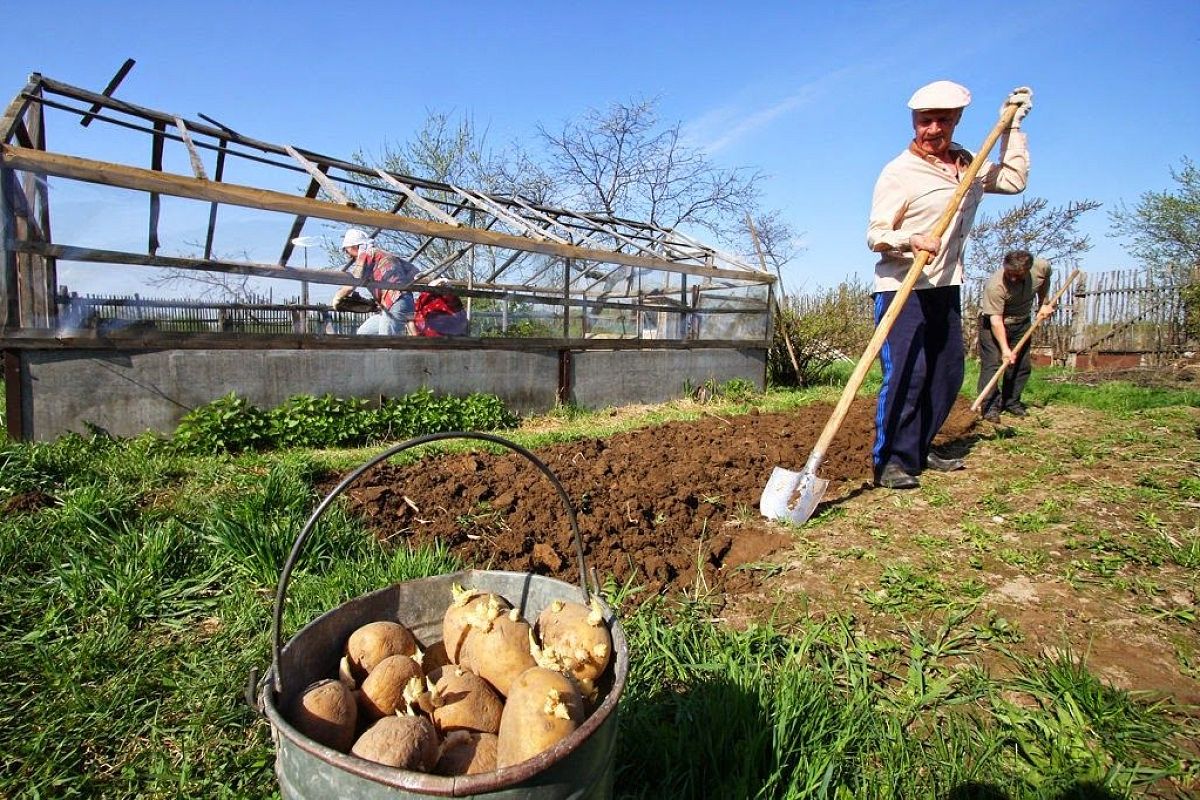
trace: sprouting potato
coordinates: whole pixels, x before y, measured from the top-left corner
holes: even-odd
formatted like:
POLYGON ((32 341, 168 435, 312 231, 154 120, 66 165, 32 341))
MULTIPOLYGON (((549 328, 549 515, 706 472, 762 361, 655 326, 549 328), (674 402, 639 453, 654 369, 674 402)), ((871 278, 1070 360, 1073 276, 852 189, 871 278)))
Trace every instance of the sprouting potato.
POLYGON ((410 631, 398 622, 390 621, 376 621, 362 626, 353 632, 347 641, 345 653, 352 678, 361 683, 378 663, 391 656, 397 655, 412 656, 417 653, 417 643, 410 631))
POLYGON ((511 609, 507 613, 485 621, 479 626, 470 620, 459 651, 458 663, 477 674, 489 683, 502 695, 507 696, 512 682, 524 671, 537 665, 530 648, 532 628, 521 618, 517 609, 511 609))
POLYGON ((362 683, 359 694, 359 705, 365 719, 374 720, 406 709, 404 691, 412 677, 424 679, 420 667, 411 657, 404 655, 394 655, 380 661, 362 683))
POLYGON ((548 749, 575 731, 584 720, 583 700, 573 680, 559 672, 541 667, 533 667, 524 672, 514 680, 502 714, 497 746, 497 768, 504 767, 525 761, 548 749))
POLYGON ((443 618, 443 637, 442 644, 450 662, 459 663, 460 652, 471 626, 483 628, 490 627, 491 621, 497 618, 511 609, 511 605, 504 598, 494 594, 466 589, 455 583, 452 587, 453 599, 443 618))
POLYGON ((350 667, 348 657, 343 656, 339 663, 337 679, 351 691, 357 690, 358 686, 358 682, 354 677, 350 667))
POLYGON ((592 684, 603 674, 610 662, 613 648, 611 635, 604 621, 599 601, 593 596, 589 607, 575 602, 556 600, 544 609, 537 619, 536 631, 541 643, 541 656, 538 660, 541 665, 568 671, 580 682, 592 684))
POLYGON ((413 715, 391 715, 378 720, 360 736, 351 749, 352 754, 364 759, 389 766, 424 772, 432 770, 439 758, 439 744, 436 732, 432 724, 427 718, 413 715))
POLYGON ((612 659, 612 638, 596 597, 590 606, 556 600, 539 615, 535 628, 501 595, 453 586, 453 601, 442 619, 443 639, 422 650, 407 626, 386 620, 361 626, 347 640, 335 679, 321 681, 297 700, 292 717, 298 730, 331 747, 385 765, 448 776, 475 775, 519 763, 548 750, 580 727, 586 717, 585 697, 595 698, 595 681, 605 673, 612 659), (323 705, 334 711, 307 711, 323 705), (366 729, 355 741, 354 734, 366 724, 366 729))
POLYGON ((444 642, 438 641, 428 647, 423 653, 421 662, 422 668, 426 675, 431 677, 444 665, 451 663, 450 659, 445 647, 444 642))
POLYGON ((350 690, 337 680, 326 679, 316 682, 305 690, 295 701, 290 718, 294 727, 307 737, 324 745, 344 753, 348 751, 353 743, 357 720, 357 709, 354 697, 350 690))
POLYGON ((492 733, 498 732, 503 703, 496 691, 483 679, 462 667, 448 666, 443 669, 434 686, 432 719, 439 733, 445 734, 452 731, 465 730, 492 733))
POLYGON ((457 776, 478 774, 494 771, 496 767, 496 753, 498 737, 492 733, 484 733, 476 731, 457 730, 448 733, 442 743, 440 755, 434 770, 435 774, 447 776, 457 776))

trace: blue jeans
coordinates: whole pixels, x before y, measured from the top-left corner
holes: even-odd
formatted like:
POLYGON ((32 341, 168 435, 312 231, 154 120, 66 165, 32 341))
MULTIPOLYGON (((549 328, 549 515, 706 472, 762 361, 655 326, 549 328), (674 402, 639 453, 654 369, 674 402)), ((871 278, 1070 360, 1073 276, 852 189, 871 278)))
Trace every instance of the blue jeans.
POLYGON ((388 336, 407 335, 406 324, 411 317, 413 309, 411 295, 405 295, 401 299, 394 303, 390 309, 374 314, 361 324, 355 333, 359 335, 369 335, 388 336))

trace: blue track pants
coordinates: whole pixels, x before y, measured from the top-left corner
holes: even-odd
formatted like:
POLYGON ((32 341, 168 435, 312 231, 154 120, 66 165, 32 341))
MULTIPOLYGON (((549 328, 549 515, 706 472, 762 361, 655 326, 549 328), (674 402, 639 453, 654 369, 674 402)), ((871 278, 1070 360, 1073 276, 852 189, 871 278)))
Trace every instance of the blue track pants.
MULTIPOLYGON (((963 382, 964 371, 960 287, 949 286, 918 290, 910 293, 880 352, 883 382, 878 399, 873 459, 877 476, 885 465, 893 461, 909 474, 916 475, 924 468, 933 438, 948 417, 963 382)), ((875 320, 877 325, 896 293, 891 291, 875 293, 875 320)))

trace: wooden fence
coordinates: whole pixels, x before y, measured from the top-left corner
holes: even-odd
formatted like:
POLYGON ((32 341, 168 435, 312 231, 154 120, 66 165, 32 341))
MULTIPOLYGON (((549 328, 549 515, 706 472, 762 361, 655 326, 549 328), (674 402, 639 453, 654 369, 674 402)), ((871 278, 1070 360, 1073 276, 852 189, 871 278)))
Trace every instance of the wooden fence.
MULTIPOLYGON (((1083 368, 1104 364, 1116 366, 1152 366, 1175 361, 1192 343, 1188 342, 1183 284, 1156 284, 1149 274, 1141 270, 1123 270, 1098 273, 1083 273, 1063 296, 1054 315, 1038 329, 1033 338, 1032 347, 1053 363, 1066 364, 1083 368)), ((964 318, 975 319, 982 285, 974 285, 969 302, 964 300, 964 318), (971 317, 966 317, 968 305, 972 310, 971 317)), ((1059 288, 1069 270, 1058 270, 1052 280, 1051 295, 1059 288)))
POLYGON ((368 315, 333 311, 323 305, 304 305, 298 302, 279 303, 266 296, 251 296, 241 302, 222 302, 143 297, 139 295, 123 296, 78 295, 61 292, 57 295, 59 329, 65 333, 92 329, 109 330, 147 328, 173 332, 229 332, 273 334, 311 333, 324 334, 352 334, 368 315))
MULTIPOLYGON (((1188 342, 1183 285, 1157 285, 1140 269, 1084 274, 1064 294, 1054 315, 1035 332, 1032 348, 1053 363, 1083 366, 1120 357, 1130 365, 1166 363, 1173 360, 1195 342, 1188 342)), ((244 302, 218 302, 134 296, 116 297, 59 293, 57 297, 60 329, 151 327, 173 332, 211 332, 352 334, 368 315, 333 311, 326 306, 274 301, 269 297, 250 297, 244 302)), ((816 294, 786 298, 788 308, 800 316, 832 312, 874 314, 869 285, 864 283, 816 294)), ((982 281, 963 287, 964 338, 968 353, 975 353, 982 281)), ((1068 270, 1058 270, 1052 279, 1051 295, 1060 287, 1068 270)))
MULTIPOLYGON (((1045 359, 1058 364, 1089 366, 1101 361, 1121 360, 1130 365, 1154 365, 1173 361, 1188 349, 1195 349, 1197 343, 1187 338, 1184 284, 1159 285, 1143 270, 1121 270, 1097 273, 1083 273, 1063 296, 1054 315, 1035 332, 1032 347, 1045 359)), ((869 284, 843 286, 817 294, 787 298, 787 307, 799 315, 829 313, 834 309, 859 309, 868 319, 874 313, 869 284)), ((982 281, 976 281, 963 288, 963 322, 965 343, 968 354, 976 352, 982 281)), ((1051 296, 1057 291, 1071 270, 1058 268, 1052 278, 1051 296)))

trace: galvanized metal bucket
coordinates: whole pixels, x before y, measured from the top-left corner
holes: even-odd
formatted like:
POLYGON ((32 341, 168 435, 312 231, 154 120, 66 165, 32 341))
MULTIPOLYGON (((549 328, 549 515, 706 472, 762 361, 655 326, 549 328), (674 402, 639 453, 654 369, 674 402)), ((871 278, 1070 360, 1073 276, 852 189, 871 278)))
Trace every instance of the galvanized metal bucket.
POLYGON ((451 600, 453 584, 500 594, 532 620, 554 600, 581 594, 586 603, 590 597, 584 551, 573 506, 561 484, 545 464, 527 450, 501 437, 481 433, 451 432, 414 438, 388 449, 350 474, 321 502, 299 534, 281 574, 274 607, 272 667, 261 685, 251 676, 251 700, 269 719, 277 751, 276 770, 283 798, 341 798, 345 800, 395 800, 399 798, 450 797, 498 800, 598 800, 611 797, 619 700, 628 675, 628 650, 626 638, 611 608, 600 602, 613 640, 612 668, 599 684, 599 702, 582 726, 561 742, 533 759, 489 773, 457 777, 444 777, 388 767, 333 750, 310 739, 294 729, 282 713, 309 684, 335 675, 345 641, 356 628, 376 620, 397 620, 408 627, 424 647, 440 640, 442 617, 451 600), (304 626, 286 645, 281 645, 281 622, 289 577, 307 538, 326 509, 367 470, 398 453, 428 442, 454 438, 476 439, 503 445, 528 459, 552 482, 564 504, 575 541, 580 577, 580 586, 528 573, 471 570, 402 583, 353 599, 304 626))

